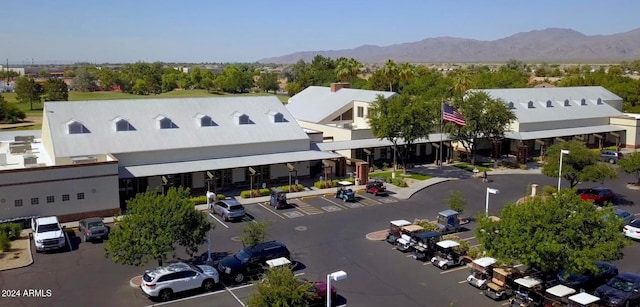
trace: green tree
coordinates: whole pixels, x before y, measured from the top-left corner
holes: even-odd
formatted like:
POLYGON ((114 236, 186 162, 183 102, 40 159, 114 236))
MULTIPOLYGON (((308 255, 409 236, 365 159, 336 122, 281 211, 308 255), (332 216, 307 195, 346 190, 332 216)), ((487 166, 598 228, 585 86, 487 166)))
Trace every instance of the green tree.
POLYGON ((253 80, 251 74, 241 70, 241 68, 235 65, 228 65, 223 71, 214 81, 214 85, 221 90, 225 92, 234 93, 240 93, 247 92, 253 85, 253 80))
POLYGON ((63 76, 65 78, 71 78, 75 77, 75 71, 69 69, 69 70, 64 71, 63 76))
POLYGON ((620 231, 623 225, 623 220, 616 218, 612 208, 597 209, 594 205, 581 199, 573 190, 565 189, 556 196, 536 197, 522 204, 508 204, 500 212, 498 222, 482 216, 474 233, 489 255, 508 263, 519 263, 531 266, 546 272, 551 272, 566 268, 571 273, 579 273, 595 269, 595 261, 607 261, 618 259, 622 250, 629 242, 620 231))
POLYGON ((308 300, 312 294, 312 284, 304 281, 297 278, 289 266, 282 266, 267 269, 261 281, 254 284, 256 291, 250 298, 248 302, 248 306, 253 307, 289 307, 298 306, 302 307, 309 306, 308 300))
POLYGON ((276 93, 279 88, 278 75, 275 73, 262 73, 259 77, 256 83, 256 86, 260 88, 262 90, 266 92, 273 91, 275 95, 276 93))
POLYGON ((428 103, 417 97, 412 97, 405 95, 401 95, 390 98, 399 100, 398 103, 401 104, 401 112, 395 121, 398 121, 400 130, 399 133, 403 141, 403 169, 406 174, 406 164, 410 153, 410 149, 417 139, 428 139, 429 135, 433 130, 439 118, 436 110, 440 103, 428 103))
POLYGON ((461 127, 451 123, 447 123, 444 130, 448 132, 452 138, 460 142, 461 145, 471 153, 471 162, 475 165, 475 156, 477 149, 477 145, 480 140, 487 138, 494 140, 498 140, 504 138, 504 134, 512 121, 516 120, 516 117, 512 110, 501 100, 490 97, 486 92, 480 91, 471 91, 464 99, 458 102, 455 106, 465 119, 466 125, 461 127))
POLYGON ((42 69, 38 72, 38 77, 41 78, 45 78, 49 76, 49 74, 46 70, 42 69))
POLYGON ((26 114, 18 108, 12 104, 10 104, 6 101, 2 95, 0 95, 0 123, 8 123, 10 124, 20 122, 26 118, 26 114))
POLYGON ((97 90, 96 80, 96 76, 85 67, 80 67, 75 71, 75 76, 72 80, 71 84, 71 88, 76 91, 85 92, 91 92, 97 90))
POLYGON ((120 72, 120 76, 122 80, 122 84, 121 89, 125 92, 143 95, 158 94, 162 92, 162 64, 158 62, 153 63, 137 62, 138 63, 128 64, 123 67, 120 72))
POLYGON ((579 182, 602 182, 606 179, 613 179, 617 178, 617 172, 609 165, 599 162, 600 158, 598 152, 592 150, 587 148, 584 143, 576 140, 561 142, 553 145, 548 148, 542 170, 542 174, 551 177, 558 177, 559 171, 559 162, 561 150, 569 150, 570 153, 563 155, 562 176, 565 180, 569 181, 571 188, 575 187, 579 182))
POLYGON ((181 76, 183 73, 174 69, 168 68, 170 69, 165 69, 165 70, 162 75, 161 87, 163 92, 167 92, 172 91, 176 88, 178 87, 178 81, 181 76))
POLYGON ((398 66, 393 60, 389 59, 384 65, 382 69, 382 73, 386 80, 389 86, 388 92, 389 91, 393 91, 393 87, 394 83, 397 83, 399 68, 398 70, 398 66))
POLYGON ((66 83, 62 79, 54 78, 50 78, 44 83, 43 88, 44 95, 45 101, 68 101, 68 88, 66 83))
POLYGON ((640 152, 634 152, 628 155, 627 155, 618 161, 618 165, 623 172, 633 175, 636 179, 636 185, 640 185, 640 152))
POLYGON ((175 258, 176 245, 183 246, 188 254, 192 256, 198 252, 198 246, 206 242, 207 234, 212 228, 205 215, 195 209, 189 200, 189 189, 180 188, 170 188, 165 195, 150 190, 144 193, 137 194, 135 198, 127 201, 127 213, 122 219, 116 228, 112 229, 109 239, 105 244, 105 257, 111 257, 114 262, 127 265, 141 266, 154 259, 160 266, 170 257, 175 258))
POLYGON ((375 101, 370 106, 368 116, 368 122, 374 136, 380 139, 386 139, 393 144, 393 169, 394 175, 396 170, 397 146, 401 136, 401 123, 397 120, 403 113, 403 103, 405 98, 395 96, 388 99, 381 95, 378 95, 375 101))
POLYGON ((447 198, 445 200, 445 204, 447 204, 452 210, 457 211, 461 216, 463 212, 466 205, 466 201, 464 197, 460 191, 456 190, 451 190, 447 198))
POLYGON ((268 230, 271 225, 267 222, 257 222, 253 223, 249 223, 243 228, 243 232, 240 237, 242 242, 244 246, 253 246, 260 243, 265 242, 268 237, 268 230))
POLYGON ((119 73, 109 68, 104 67, 97 71, 97 76, 101 89, 107 91, 111 90, 114 87, 118 86, 120 80, 119 73))
POLYGON ((36 83, 34 79, 25 77, 19 77, 16 81, 15 89, 16 97, 19 102, 26 103, 30 103, 30 110, 34 110, 33 103, 40 103, 43 92, 42 86, 40 84, 36 83))

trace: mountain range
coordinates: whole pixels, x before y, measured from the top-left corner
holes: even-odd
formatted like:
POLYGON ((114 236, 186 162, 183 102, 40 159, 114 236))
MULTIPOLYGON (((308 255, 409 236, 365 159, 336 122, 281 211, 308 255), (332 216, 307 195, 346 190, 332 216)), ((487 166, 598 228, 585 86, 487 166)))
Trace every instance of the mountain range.
POLYGON ((363 63, 381 63, 391 59, 397 62, 428 63, 486 63, 505 62, 510 59, 528 62, 596 63, 606 63, 640 59, 640 28, 626 32, 608 35, 596 35, 588 36, 571 29, 559 28, 548 28, 546 29, 519 33, 493 41, 484 41, 471 39, 448 37, 428 38, 420 41, 403 43, 386 46, 364 45, 351 49, 312 51, 301 51, 282 56, 260 59, 258 63, 268 63, 283 64, 294 63, 302 59, 306 62, 310 62, 317 54, 334 59, 342 57, 354 58, 363 63))

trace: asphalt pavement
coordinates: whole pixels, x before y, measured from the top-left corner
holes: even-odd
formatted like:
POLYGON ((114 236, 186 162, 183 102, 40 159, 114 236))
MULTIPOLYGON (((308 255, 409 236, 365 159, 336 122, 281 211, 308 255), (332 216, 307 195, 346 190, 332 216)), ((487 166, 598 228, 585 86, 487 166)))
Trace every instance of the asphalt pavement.
MULTIPOLYGON (((270 221, 269 238, 280 240, 290 248, 294 262, 298 262, 296 273, 309 280, 324 280, 329 273, 340 270, 347 272, 347 279, 334 283, 340 297, 338 303, 355 306, 451 306, 501 306, 505 302, 494 302, 464 282, 468 272, 465 267, 442 271, 427 263, 420 262, 398 251, 385 241, 372 241, 365 238, 367 233, 387 229, 390 220, 401 219, 412 221, 417 218, 433 220, 438 212, 447 208, 443 201, 452 190, 461 191, 467 202, 463 216, 472 217, 485 211, 486 187, 499 188, 500 194, 490 196, 489 213, 496 214, 507 203, 512 203, 526 194, 528 184, 555 185, 557 179, 531 173, 518 175, 496 174, 489 176, 493 181, 485 184, 481 180, 451 176, 451 180, 440 182, 415 192, 411 198, 405 200, 391 196, 383 197, 360 192, 355 203, 347 203, 336 199, 329 193, 302 195, 291 200, 296 206, 283 210, 276 210, 263 203, 245 204, 249 217, 240 222, 225 222, 215 216, 208 216, 217 227, 211 233, 211 248, 215 259, 231 254, 243 247, 238 238, 245 224, 254 221, 270 221)), ((51 297, 4 297, 0 299, 0 306, 147 306, 153 304, 139 289, 129 286, 129 279, 156 265, 151 263, 138 267, 119 265, 104 257, 102 243, 80 243, 77 237, 70 236, 72 251, 54 253, 34 254, 34 264, 28 267, 2 272, 0 279, 0 289, 34 289, 51 290, 51 297)), ((210 293, 193 292, 161 306, 244 306, 255 289, 249 285, 220 285, 217 291, 210 293)), ((640 192, 626 189, 625 183, 633 180, 624 174, 620 179, 605 184, 621 194, 625 210, 635 213, 640 211, 632 202, 640 192)), ((639 242, 624 250, 625 258, 616 262, 622 272, 639 272, 635 259, 640 256, 639 242)), ((473 233, 475 223, 471 222, 458 236, 472 245, 478 244, 473 233)), ((189 258, 183 251, 178 250, 178 257, 189 258)), ((206 254, 207 246, 203 245, 199 251, 206 254)), ((599 184, 583 183, 584 188, 599 184)))

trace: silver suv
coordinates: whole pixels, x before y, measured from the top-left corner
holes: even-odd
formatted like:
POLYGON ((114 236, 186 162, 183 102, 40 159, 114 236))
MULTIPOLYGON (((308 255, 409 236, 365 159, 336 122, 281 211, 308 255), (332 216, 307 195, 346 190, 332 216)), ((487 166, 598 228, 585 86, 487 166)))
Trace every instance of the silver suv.
POLYGON ((609 163, 613 164, 617 163, 617 161, 623 158, 623 154, 621 152, 613 150, 601 150, 600 153, 601 160, 609 163))
POLYGON ((234 219, 241 219, 246 215, 244 207, 237 201, 230 199, 225 200, 220 200, 213 203, 210 209, 213 213, 219 215, 226 221, 234 219))
POLYGON ((142 278, 141 289, 148 297, 156 297, 163 301, 167 301, 171 299, 174 293, 186 291, 200 288, 206 291, 211 291, 219 281, 219 274, 214 267, 206 265, 194 265, 183 262, 177 262, 151 270, 146 271, 142 278))

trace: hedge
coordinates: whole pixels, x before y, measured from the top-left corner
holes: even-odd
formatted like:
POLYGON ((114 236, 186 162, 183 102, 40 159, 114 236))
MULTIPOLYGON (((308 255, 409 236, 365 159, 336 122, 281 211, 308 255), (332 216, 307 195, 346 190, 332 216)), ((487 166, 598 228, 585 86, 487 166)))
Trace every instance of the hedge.
POLYGON ((314 182, 314 187, 318 188, 319 189, 323 189, 328 188, 337 187, 338 185, 339 180, 335 179, 337 180, 328 180, 318 181, 314 182))
MULTIPOLYGON (((301 184, 295 185, 292 184, 291 187, 291 192, 295 192, 304 191, 305 186, 301 184)), ((283 186, 281 186, 274 188, 280 190, 287 192, 289 191, 289 186, 287 185, 283 186)))
POLYGON ((263 188, 265 189, 254 189, 252 194, 251 190, 249 190, 241 191, 240 196, 243 198, 247 198, 264 196, 268 196, 271 194, 271 190, 267 188, 263 188))
MULTIPOLYGON (((188 200, 192 203, 191 204, 195 206, 196 205, 206 204, 207 202, 207 196, 205 195, 201 195, 199 196, 192 197, 188 200)), ((226 199, 226 196, 223 194, 217 194, 218 199, 226 199)))
POLYGON ((21 236, 22 227, 20 224, 16 223, 2 223, 4 224, 0 224, 0 233, 2 233, 6 234, 7 238, 12 241, 17 239, 21 236))

